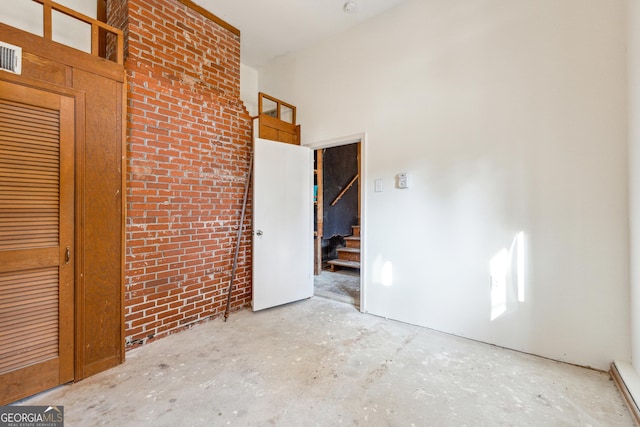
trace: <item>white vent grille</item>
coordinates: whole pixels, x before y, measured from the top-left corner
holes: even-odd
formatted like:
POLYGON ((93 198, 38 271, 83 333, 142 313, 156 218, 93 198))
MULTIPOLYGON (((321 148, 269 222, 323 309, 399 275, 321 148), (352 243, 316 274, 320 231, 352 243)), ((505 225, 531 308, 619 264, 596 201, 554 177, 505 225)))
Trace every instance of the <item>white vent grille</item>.
POLYGON ((17 74, 21 74, 22 56, 22 50, 20 47, 14 46, 0 41, 0 69, 13 73, 17 74))

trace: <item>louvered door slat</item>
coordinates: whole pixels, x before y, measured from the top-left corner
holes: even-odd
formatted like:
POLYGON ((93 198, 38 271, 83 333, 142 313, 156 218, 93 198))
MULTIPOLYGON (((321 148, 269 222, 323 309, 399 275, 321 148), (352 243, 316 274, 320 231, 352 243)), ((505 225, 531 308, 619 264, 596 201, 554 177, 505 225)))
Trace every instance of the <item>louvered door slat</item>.
POLYGON ((21 351, 17 351, 13 353, 1 356, 6 366, 7 372, 26 366, 27 366, 53 359, 57 357, 57 338, 52 338, 50 342, 44 343, 40 342, 38 347, 29 347, 21 351))
POLYGON ((17 358, 29 364, 40 362, 57 355, 58 339, 58 269, 56 266, 20 273, 15 272, 0 274, 0 329, 2 333, 0 337, 0 373, 14 369, 17 358), (25 282, 30 285, 25 288, 25 282), (33 322, 35 316, 37 323, 33 322))
POLYGON ((2 109, 28 113, 38 114, 38 116, 45 117, 53 117, 58 118, 59 116, 58 111, 53 109, 42 106, 34 105, 33 103, 28 105, 28 108, 26 108, 24 103, 13 100, 5 99, 0 101, 2 105, 2 109))
POLYGON ((27 118, 25 119, 38 120, 44 122, 59 123, 57 114, 49 114, 45 109, 44 111, 32 112, 18 106, 14 106, 5 104, 4 111, 0 111, 0 117, 27 118))
POLYGON ((47 176, 52 178, 56 177, 57 166, 48 164, 41 164, 40 162, 30 161, 26 159, 0 159, 0 164, 4 166, 6 176, 20 177, 22 175, 29 172, 39 176, 47 176))
POLYGON ((0 149, 0 161, 4 161, 9 162, 16 158, 17 154, 23 161, 29 160, 32 162, 42 163, 46 163, 52 165, 52 167, 56 167, 59 163, 59 159, 57 158, 56 153, 50 152, 39 151, 39 152, 27 150, 10 150, 5 145, 5 149, 0 149))
POLYGON ((46 135, 39 135, 35 138, 25 135, 21 135, 14 133, 9 133, 4 130, 0 129, 0 141, 8 146, 16 146, 20 147, 22 146, 28 149, 34 144, 39 149, 57 152, 59 148, 55 137, 50 137, 46 135))
POLYGON ((11 287, 6 287, 0 296, 0 306, 7 310, 12 306, 17 306, 18 303, 27 304, 36 304, 40 301, 50 300, 52 298, 57 298, 57 293, 51 289, 51 280, 44 280, 39 283, 35 282, 26 289, 22 285, 22 289, 18 286, 12 289, 11 287))
POLYGON ((24 347, 24 340, 30 340, 29 344, 32 345, 37 342, 48 342, 50 336, 58 334, 58 323, 56 318, 47 323, 42 323, 35 325, 22 324, 15 328, 15 333, 4 337, 0 334, 0 338, 6 343, 7 347, 0 350, 0 354, 4 353, 7 354, 24 347))
POLYGON ((30 226, 29 224, 22 224, 18 226, 14 226, 12 230, 8 231, 0 231, 0 241, 4 238, 8 238, 12 236, 21 236, 38 235, 44 233, 49 235, 53 232, 57 232, 57 228, 55 224, 49 225, 38 223, 30 226))
POLYGON ((3 107, 0 111, 0 118, 6 122, 17 122, 21 121, 32 122, 36 124, 40 127, 51 126, 59 129, 59 117, 56 111, 43 109, 39 110, 35 110, 31 108, 26 109, 22 106, 16 105, 14 106, 3 103, 3 107))
MULTIPOLYGON (((28 187, 39 186, 39 188, 57 188, 57 182, 53 182, 44 178, 35 177, 31 177, 23 178, 18 179, 7 176, 3 176, 0 171, 0 179, 4 185, 11 185, 15 188, 16 187, 28 187)), ((1 212, 0 216, 2 216, 1 212)))
POLYGON ((57 244, 58 240, 59 208, 59 183, 60 169, 59 146, 53 149, 46 136, 42 142, 43 135, 53 136, 59 142, 60 135, 58 111, 2 100, 0 104, 0 126, 5 134, 13 135, 19 142, 19 134, 22 129, 27 129, 30 136, 27 153, 23 153, 15 143, 12 150, 0 149, 0 206, 4 207, 3 218, 13 220, 0 223, 0 250, 15 250, 57 244), (52 234, 51 227, 42 228, 40 233, 21 233, 10 225, 20 220, 26 213, 37 213, 49 224, 54 224, 56 229, 52 234), (49 185, 45 187, 38 185, 38 180, 34 181, 34 177, 46 181, 49 185))
MULTIPOLYGON (((0 316, 0 322, 7 327, 0 332, 5 336, 13 333, 14 328, 23 327, 37 327, 40 325, 47 324, 50 319, 47 308, 47 305, 41 305, 39 311, 34 312, 28 319, 21 318, 17 318, 14 316, 0 316)), ((55 303, 50 305, 55 307, 55 303)))
POLYGON ((58 123, 52 122, 47 122, 35 119, 30 120, 26 117, 20 118, 13 117, 6 115, 0 115, 0 119, 8 126, 9 126, 14 133, 17 133, 36 136, 37 135, 45 134, 50 136, 54 136, 58 135, 59 129, 58 123))
POLYGON ((29 281, 30 285, 29 287, 41 292, 45 291, 51 279, 51 272, 47 269, 30 269, 28 270, 24 270, 20 272, 8 272, 3 275, 0 283, 2 283, 3 289, 9 291, 13 289, 17 289, 22 286, 25 280, 29 281))
POLYGON ((0 165, 4 168, 0 174, 0 179, 4 179, 5 177, 18 183, 22 182, 27 183, 29 178, 23 178, 24 174, 25 175, 31 172, 33 177, 43 179, 55 180, 57 177, 54 172, 46 170, 41 170, 31 171, 29 167, 20 167, 17 165, 4 164, 0 165))
POLYGON ((17 188, 10 191, 0 191, 0 199, 4 198, 8 199, 9 198, 22 203, 28 203, 37 206, 41 206, 43 203, 48 204, 56 203, 58 199, 57 195, 52 192, 41 191, 44 189, 37 189, 29 188, 25 189, 17 188))
POLYGON ((19 229, 24 228, 29 228, 29 229, 41 227, 56 227, 56 223, 49 220, 49 219, 36 216, 32 217, 25 217, 19 222, 14 219, 8 218, 4 218, 0 217, 0 227, 19 229))

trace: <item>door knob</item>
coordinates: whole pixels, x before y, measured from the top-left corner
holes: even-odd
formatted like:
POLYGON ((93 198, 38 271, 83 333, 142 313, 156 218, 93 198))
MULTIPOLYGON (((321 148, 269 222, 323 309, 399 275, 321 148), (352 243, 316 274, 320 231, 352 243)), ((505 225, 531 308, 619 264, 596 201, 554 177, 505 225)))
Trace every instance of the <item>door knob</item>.
POLYGON ((257 230, 256 233, 257 236, 261 236, 263 235, 263 231, 261 230, 257 230))

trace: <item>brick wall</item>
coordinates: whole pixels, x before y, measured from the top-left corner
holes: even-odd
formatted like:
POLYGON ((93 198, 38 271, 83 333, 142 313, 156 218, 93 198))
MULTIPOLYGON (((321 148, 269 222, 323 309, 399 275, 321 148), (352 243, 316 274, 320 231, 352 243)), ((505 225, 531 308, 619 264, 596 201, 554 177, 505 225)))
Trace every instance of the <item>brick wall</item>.
MULTIPOLYGON (((128 146, 125 301, 125 322, 127 346, 133 346, 174 332, 224 312, 245 182, 248 169, 251 140, 251 120, 240 99, 240 38, 175 0, 128 0, 124 9, 129 19, 117 15, 119 8, 109 9, 110 22, 128 23, 128 40, 125 66, 128 77, 128 146)), ((232 307, 235 311, 248 304, 251 296, 250 204, 243 229, 232 307)))

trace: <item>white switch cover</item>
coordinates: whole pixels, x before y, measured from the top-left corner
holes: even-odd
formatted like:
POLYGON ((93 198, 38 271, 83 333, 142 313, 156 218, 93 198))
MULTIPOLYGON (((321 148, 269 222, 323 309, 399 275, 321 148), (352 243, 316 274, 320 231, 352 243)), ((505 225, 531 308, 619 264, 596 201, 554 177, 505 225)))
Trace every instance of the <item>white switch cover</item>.
POLYGON ((398 188, 403 189, 405 189, 409 187, 408 182, 408 176, 406 172, 402 172, 397 175, 397 180, 398 188))
POLYGON ((376 179, 375 182, 374 187, 374 191, 377 192, 382 192, 383 190, 383 180, 381 179, 376 179))

